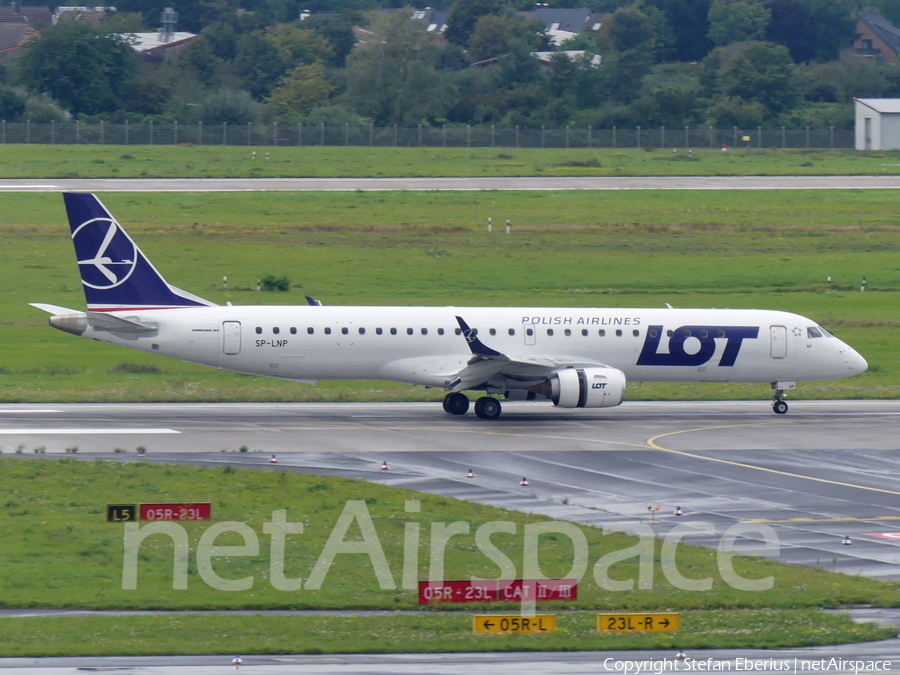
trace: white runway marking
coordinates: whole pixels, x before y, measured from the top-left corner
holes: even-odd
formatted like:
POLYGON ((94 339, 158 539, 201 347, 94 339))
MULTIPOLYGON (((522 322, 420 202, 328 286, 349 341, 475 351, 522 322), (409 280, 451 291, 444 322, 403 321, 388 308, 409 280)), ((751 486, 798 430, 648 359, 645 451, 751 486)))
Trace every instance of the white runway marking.
POLYGON ((180 431, 164 428, 67 428, 53 429, 24 428, 20 429, 0 429, 0 435, 108 435, 123 434, 138 435, 161 434, 180 434, 180 431))

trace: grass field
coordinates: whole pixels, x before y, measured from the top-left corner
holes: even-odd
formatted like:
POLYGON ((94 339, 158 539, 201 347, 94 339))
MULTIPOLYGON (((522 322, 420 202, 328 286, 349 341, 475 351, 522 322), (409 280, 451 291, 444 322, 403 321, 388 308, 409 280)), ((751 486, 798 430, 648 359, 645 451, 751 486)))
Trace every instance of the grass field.
POLYGON ((449 176, 609 176, 728 175, 894 175, 900 173, 900 152, 895 151, 732 149, 724 153, 719 150, 692 150, 689 155, 685 149, 618 149, 417 148, 208 146, 4 145, 0 165, 0 178, 263 177, 376 177, 449 176))
POLYGON ((418 616, 398 615, 374 618, 357 616, 336 617, 206 616, 189 615, 167 616, 0 619, 0 653, 7 657, 128 655, 243 654, 246 666, 252 665, 251 654, 302 654, 411 652, 422 653, 504 651, 544 651, 666 649, 743 648, 771 648, 856 643, 893 638, 897 630, 870 624, 854 624, 850 619, 808 610, 770 611, 740 611, 683 613, 679 633, 600 635, 596 629, 596 613, 565 614, 557 617, 557 632, 549 635, 474 635, 469 614, 429 614, 418 616))
MULTIPOLYGON (((687 306, 772 308, 799 312, 825 325, 858 349, 872 365, 869 373, 849 380, 801 385, 796 396, 819 398, 897 397, 900 393, 900 364, 895 346, 900 336, 900 263, 896 194, 892 191, 776 191, 483 192, 108 194, 103 198, 170 282, 221 304, 302 304, 305 293, 331 304, 590 306, 687 306), (288 276, 294 285, 288 293, 256 293, 256 279, 268 272, 288 276), (509 218, 514 228, 508 237, 499 226, 489 236, 484 225, 489 215, 498 224, 509 218), (862 278, 867 278, 867 292, 857 291, 862 278)), ((8 290, 0 298, 0 401, 306 400, 414 400, 439 398, 441 393, 383 382, 333 382, 314 387, 220 372, 79 339, 47 328, 46 315, 26 305, 36 300, 79 309, 85 306, 59 195, 6 194, 0 220, 0 287, 8 290)), ((630 399, 765 398, 771 394, 763 386, 631 383, 630 399)))
MULTIPOLYGON (((352 480, 273 472, 94 461, 0 458, 0 531, 7 534, 0 552, 0 606, 105 609, 417 609, 417 592, 403 589, 405 525, 415 521, 422 527, 415 578, 429 578, 433 525, 468 522, 471 533, 453 536, 446 548, 442 578, 497 577, 498 568, 477 545, 474 532, 485 523, 503 521, 515 524, 515 534, 493 534, 491 541, 522 572, 524 526, 546 518, 352 480), (277 591, 270 582, 270 545, 262 527, 276 509, 286 509, 288 522, 304 522, 304 533, 287 537, 284 574, 306 581, 349 500, 363 500, 396 588, 381 590, 368 554, 339 554, 318 590, 277 591), (153 534, 140 546, 136 589, 122 589, 124 524, 104 522, 106 503, 210 501, 214 521, 182 523, 190 540, 187 589, 173 590, 173 547, 169 538, 153 534), (227 579, 253 578, 252 587, 239 591, 219 591, 205 583, 195 558, 199 538, 214 522, 244 522, 260 539, 259 555, 228 554, 212 559, 215 573, 227 579), (420 513, 405 513, 407 499, 420 499, 420 513)), ((682 591, 671 584, 661 568, 661 540, 656 540, 651 589, 611 591, 597 583, 591 569, 603 556, 634 546, 636 538, 580 526, 588 542, 587 571, 579 586, 577 601, 540 603, 541 614, 580 609, 582 614, 560 615, 557 635, 538 637, 472 637, 469 613, 519 612, 518 604, 455 606, 467 614, 427 610, 422 615, 381 617, 212 617, 184 616, 0 619, 0 652, 6 656, 68 654, 272 652, 439 651, 518 649, 612 649, 688 647, 777 647, 884 639, 897 633, 810 610, 854 605, 895 606, 900 602, 897 583, 832 573, 822 569, 795 568, 762 559, 735 557, 735 571, 746 579, 774 578, 771 590, 740 591, 723 581, 714 550, 680 544, 674 557, 679 571, 690 579, 712 578, 710 591, 682 591), (675 635, 597 636, 592 611, 683 611, 683 628, 675 635)), ((566 575, 573 564, 573 546, 564 534, 543 534, 540 539, 540 570, 549 577, 566 575)), ((637 556, 608 564, 608 578, 621 581, 640 578, 637 556)), ((229 532, 215 539, 217 547, 243 544, 242 538, 229 532)), ((361 530, 355 523, 347 532, 346 541, 359 541, 361 530)))

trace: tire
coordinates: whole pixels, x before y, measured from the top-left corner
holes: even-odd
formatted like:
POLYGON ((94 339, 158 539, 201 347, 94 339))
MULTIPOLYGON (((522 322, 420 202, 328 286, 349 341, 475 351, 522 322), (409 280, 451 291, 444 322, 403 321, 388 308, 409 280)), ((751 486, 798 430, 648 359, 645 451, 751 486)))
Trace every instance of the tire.
POLYGON ((773 405, 773 409, 776 414, 782 415, 788 413, 788 404, 782 400, 777 400, 773 405))
POLYGON ((468 411, 470 404, 469 399, 463 394, 458 392, 449 394, 444 398, 444 408, 447 413, 454 415, 463 415, 468 411))
POLYGON ((475 413, 479 418, 491 420, 499 418, 502 411, 502 407, 499 401, 494 398, 485 396, 477 400, 475 406, 475 413))

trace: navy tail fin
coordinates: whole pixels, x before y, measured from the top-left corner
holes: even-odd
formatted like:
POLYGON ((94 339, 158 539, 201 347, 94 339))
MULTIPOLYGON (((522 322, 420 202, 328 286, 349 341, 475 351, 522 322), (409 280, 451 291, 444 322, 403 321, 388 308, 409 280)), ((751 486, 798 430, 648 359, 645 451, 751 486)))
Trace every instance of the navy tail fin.
POLYGON ((130 309, 157 309, 183 307, 210 306, 214 304, 168 284, 121 226, 95 195, 86 193, 63 193, 65 203, 88 309, 98 311, 110 311, 130 309))

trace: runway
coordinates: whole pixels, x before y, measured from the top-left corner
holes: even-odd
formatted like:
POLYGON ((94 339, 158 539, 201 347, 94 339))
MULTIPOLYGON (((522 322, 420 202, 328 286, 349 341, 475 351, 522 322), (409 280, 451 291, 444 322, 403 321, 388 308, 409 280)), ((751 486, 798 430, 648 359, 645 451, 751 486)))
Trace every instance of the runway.
MULTIPOLYGON (((787 416, 775 416, 766 400, 737 402, 629 402, 617 408, 597 411, 563 410, 540 404, 506 403, 503 416, 495 421, 445 415, 437 403, 3 405, 0 409, 0 446, 7 457, 21 447, 22 458, 35 459, 32 448, 45 444, 47 455, 63 456, 67 446, 79 445, 78 458, 104 457, 117 460, 243 466, 269 471, 290 471, 351 477, 589 524, 623 526, 648 519, 648 506, 660 506, 655 529, 661 535, 673 527, 712 524, 716 534, 689 534, 687 542, 715 547, 724 531, 735 524, 768 525, 778 536, 780 561, 884 579, 900 579, 900 438, 896 432, 900 418, 899 401, 794 401, 787 416), (147 456, 139 460, 134 449, 145 445, 147 456), (853 546, 841 544, 847 534, 853 546), (685 515, 673 515, 679 505, 685 515), (116 446, 129 452, 114 454, 116 446), (279 464, 268 463, 274 453, 279 464)), ((745 539, 755 542, 763 536, 749 530, 745 539)))
POLYGON ((170 179, 148 178, 120 179, 0 179, 0 192, 63 192, 68 191, 111 192, 205 192, 228 191, 383 191, 404 190, 427 191, 525 190, 764 190, 831 189, 900 189, 900 176, 695 176, 617 177, 600 176, 596 177, 408 177, 386 178, 182 178, 170 179))

